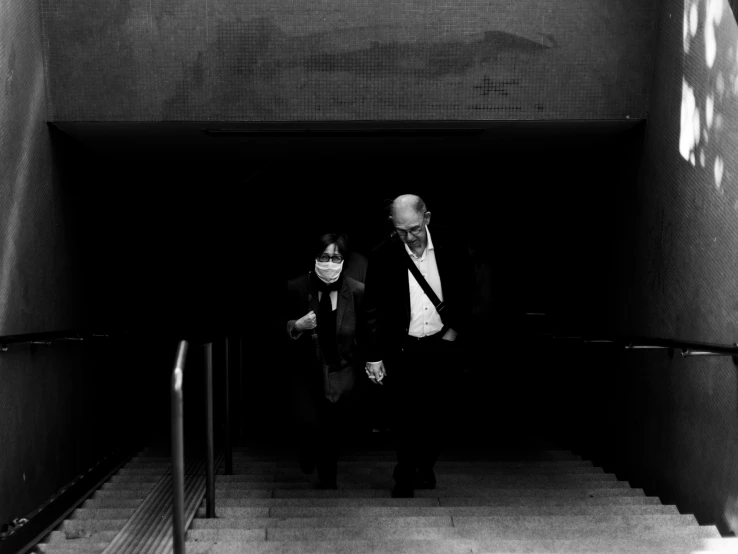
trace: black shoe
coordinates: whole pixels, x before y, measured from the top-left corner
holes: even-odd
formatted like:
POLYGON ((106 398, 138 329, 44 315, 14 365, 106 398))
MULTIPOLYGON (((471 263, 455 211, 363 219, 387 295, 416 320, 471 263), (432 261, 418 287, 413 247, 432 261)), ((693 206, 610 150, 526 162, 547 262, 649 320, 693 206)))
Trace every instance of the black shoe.
POLYGON ((392 498, 414 498, 414 492, 413 488, 405 485, 396 484, 393 489, 391 495, 392 498))
POLYGON ((318 489, 321 490, 337 490, 337 484, 335 481, 329 482, 331 481, 323 482, 321 481, 318 485, 318 489))
POLYGON ((415 480, 414 488, 419 489, 435 489, 436 485, 436 478, 433 469, 418 469, 415 480))

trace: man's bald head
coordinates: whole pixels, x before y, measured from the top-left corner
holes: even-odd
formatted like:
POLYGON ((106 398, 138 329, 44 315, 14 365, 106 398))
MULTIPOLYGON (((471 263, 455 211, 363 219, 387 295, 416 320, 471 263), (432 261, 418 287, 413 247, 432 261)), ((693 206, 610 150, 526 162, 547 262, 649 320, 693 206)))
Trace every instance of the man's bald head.
POLYGON ((403 214, 403 215, 411 213, 417 214, 422 216, 426 210, 426 206, 421 197, 413 194, 405 194, 397 197, 392 203, 390 212, 392 217, 395 218, 403 214))
POLYGON ((406 194, 396 198, 391 207, 391 220, 399 237, 416 255, 420 255, 425 249, 427 245, 427 224, 429 223, 431 215, 422 199, 418 195, 406 194))

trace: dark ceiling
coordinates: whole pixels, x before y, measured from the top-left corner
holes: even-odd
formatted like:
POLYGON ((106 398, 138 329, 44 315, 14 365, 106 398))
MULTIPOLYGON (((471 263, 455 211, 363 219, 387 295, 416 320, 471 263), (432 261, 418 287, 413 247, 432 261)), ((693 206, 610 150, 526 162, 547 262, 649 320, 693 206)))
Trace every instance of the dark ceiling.
POLYGON ((265 123, 201 122, 154 123, 106 122, 56 122, 52 125, 82 143, 91 151, 105 157, 146 159, 163 157, 232 158, 284 157, 305 155, 340 154, 360 157, 368 154, 405 155, 421 155, 437 152, 461 155, 496 150, 522 151, 539 148, 563 147, 567 144, 595 144, 622 135, 638 125, 640 120, 568 121, 474 121, 462 122, 408 121, 265 123))

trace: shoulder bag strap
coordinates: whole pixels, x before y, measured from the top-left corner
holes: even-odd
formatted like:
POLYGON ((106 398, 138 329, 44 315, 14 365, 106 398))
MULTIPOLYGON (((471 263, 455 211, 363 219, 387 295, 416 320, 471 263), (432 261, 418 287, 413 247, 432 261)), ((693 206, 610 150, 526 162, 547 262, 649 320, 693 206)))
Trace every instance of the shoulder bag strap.
POLYGON ((437 312, 440 314, 445 306, 443 302, 438 297, 426 280, 422 275, 409 254, 406 257, 406 261, 409 269, 425 293, 434 305, 437 312))

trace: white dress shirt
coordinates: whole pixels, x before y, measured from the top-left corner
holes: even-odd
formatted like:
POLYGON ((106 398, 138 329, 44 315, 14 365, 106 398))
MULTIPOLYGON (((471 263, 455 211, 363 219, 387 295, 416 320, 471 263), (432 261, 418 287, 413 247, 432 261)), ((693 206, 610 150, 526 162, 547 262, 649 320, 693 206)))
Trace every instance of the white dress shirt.
MULTIPOLYGON (((409 284, 411 315, 408 334, 414 337, 422 337, 435 334, 443 329, 443 322, 435 307, 409 269, 407 271, 409 284)), ((435 251, 428 225, 426 226, 427 238, 427 246, 421 256, 417 257, 405 243, 405 249, 419 270, 439 299, 443 302, 443 293, 435 255, 435 251)))

